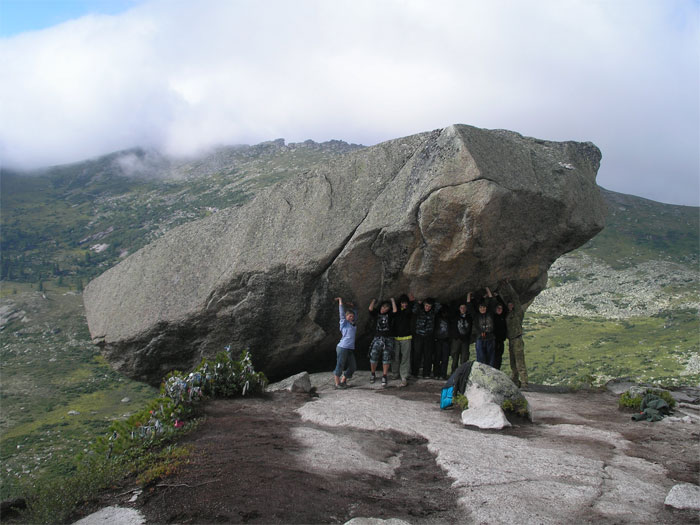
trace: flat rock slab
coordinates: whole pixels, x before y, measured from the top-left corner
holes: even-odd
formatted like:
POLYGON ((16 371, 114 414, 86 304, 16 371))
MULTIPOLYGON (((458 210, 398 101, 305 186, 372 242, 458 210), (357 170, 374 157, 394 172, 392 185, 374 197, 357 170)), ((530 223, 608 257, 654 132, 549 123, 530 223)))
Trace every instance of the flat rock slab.
POLYGON ((700 425, 680 422, 651 423, 630 421, 628 412, 617 409, 617 396, 607 392, 557 393, 531 386, 525 393, 532 409, 533 424, 524 419, 512 421, 513 426, 496 432, 463 427, 460 410, 439 410, 440 391, 445 381, 433 380, 412 381, 404 389, 394 380, 385 388, 369 382, 369 372, 360 370, 350 381, 350 389, 336 390, 331 372, 310 375, 318 397, 284 391, 259 397, 215 400, 205 405, 206 419, 184 440, 192 446, 192 460, 175 474, 132 501, 125 487, 114 488, 115 495, 103 505, 136 506, 150 523, 347 523, 397 523, 427 523, 645 524, 698 524, 698 511, 664 504, 671 489, 682 483, 697 485, 700 425))
POLYGON ((669 472, 655 451, 639 450, 635 429, 643 435, 658 433, 676 456, 699 457, 700 443, 690 436, 698 430, 696 425, 678 424, 670 428, 630 422, 628 414, 617 409, 616 396, 606 393, 555 394, 527 392, 535 424, 525 424, 497 433, 460 427, 458 411, 441 411, 438 407, 439 396, 437 391, 434 401, 403 400, 405 389, 393 388, 377 391, 367 387, 364 376, 356 376, 357 388, 339 392, 320 389, 320 398, 297 409, 304 420, 329 428, 353 427, 369 431, 392 430, 427 439, 429 449, 436 454, 436 461, 453 480, 468 523, 681 523, 691 515, 670 515, 663 504, 673 483, 672 475, 698 476, 692 464, 680 472, 669 472))

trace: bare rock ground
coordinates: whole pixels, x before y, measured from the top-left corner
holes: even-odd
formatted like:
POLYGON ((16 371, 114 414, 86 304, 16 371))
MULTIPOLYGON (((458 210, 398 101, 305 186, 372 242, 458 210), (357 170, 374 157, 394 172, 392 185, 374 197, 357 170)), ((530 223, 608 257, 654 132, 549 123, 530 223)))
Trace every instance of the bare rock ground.
POLYGON ((401 389, 395 381, 386 389, 368 383, 367 372, 356 375, 347 390, 333 390, 331 374, 312 375, 318 395, 283 392, 260 398, 211 401, 206 408, 206 421, 185 439, 193 446, 192 460, 177 473, 147 488, 135 501, 119 487, 120 496, 106 495, 101 504, 137 508, 146 523, 344 523, 354 518, 400 519, 410 523, 700 523, 697 511, 674 509, 663 504, 668 493, 676 483, 700 484, 700 424, 674 418, 655 423, 633 422, 629 413, 617 409, 617 396, 608 392, 555 393, 535 388, 525 393, 533 411, 533 422, 515 421, 513 427, 503 431, 485 431, 462 426, 459 410, 439 411, 440 381, 419 381, 401 389))

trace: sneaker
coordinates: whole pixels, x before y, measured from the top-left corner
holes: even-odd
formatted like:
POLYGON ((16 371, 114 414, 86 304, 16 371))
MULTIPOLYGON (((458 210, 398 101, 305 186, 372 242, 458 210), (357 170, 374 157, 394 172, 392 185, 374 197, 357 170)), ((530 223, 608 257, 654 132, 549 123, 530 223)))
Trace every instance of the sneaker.
POLYGON ((386 387, 388 383, 388 379, 386 375, 382 376, 382 380, 381 381, 382 387, 386 387))
POLYGON ((406 387, 408 385, 408 381, 405 379, 403 379, 400 384, 400 387, 406 387))
POLYGON ((373 372, 370 377, 370 382, 371 384, 375 382, 376 378, 375 374, 373 372))
POLYGON ((348 388, 347 387, 347 381, 342 381, 339 383, 339 387, 342 389, 348 388))

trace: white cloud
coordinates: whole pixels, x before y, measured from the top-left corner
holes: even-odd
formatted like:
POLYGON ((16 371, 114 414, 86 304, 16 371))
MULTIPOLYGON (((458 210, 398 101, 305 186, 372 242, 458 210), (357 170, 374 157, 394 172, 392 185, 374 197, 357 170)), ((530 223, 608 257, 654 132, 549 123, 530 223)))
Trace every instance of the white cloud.
POLYGON ((692 1, 490 1, 442 0, 434 1, 364 0, 162 1, 156 0, 115 16, 88 16, 47 29, 0 40, 0 154, 5 165, 36 166, 72 161, 136 145, 151 146, 170 153, 188 154, 218 143, 253 143, 280 137, 295 141, 337 138, 366 144, 460 122, 491 128, 505 128, 551 140, 592 140, 604 151, 599 183, 612 189, 669 202, 698 204, 700 110, 698 106, 698 4, 692 1))

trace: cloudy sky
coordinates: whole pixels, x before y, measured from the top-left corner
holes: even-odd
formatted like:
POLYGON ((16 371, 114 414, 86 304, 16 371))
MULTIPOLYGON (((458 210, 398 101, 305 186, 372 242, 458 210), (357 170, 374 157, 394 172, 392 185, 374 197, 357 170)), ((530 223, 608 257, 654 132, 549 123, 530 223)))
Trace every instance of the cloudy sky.
POLYGON ((598 182, 602 187, 665 202, 698 206, 700 199, 700 2, 691 0, 184 0, 0 0, 0 162, 7 167, 30 168, 76 161, 140 144, 178 155, 190 155, 217 144, 250 144, 282 137, 289 141, 340 139, 367 145, 460 122, 486 128, 503 128, 544 139, 592 141, 604 152, 598 182))

